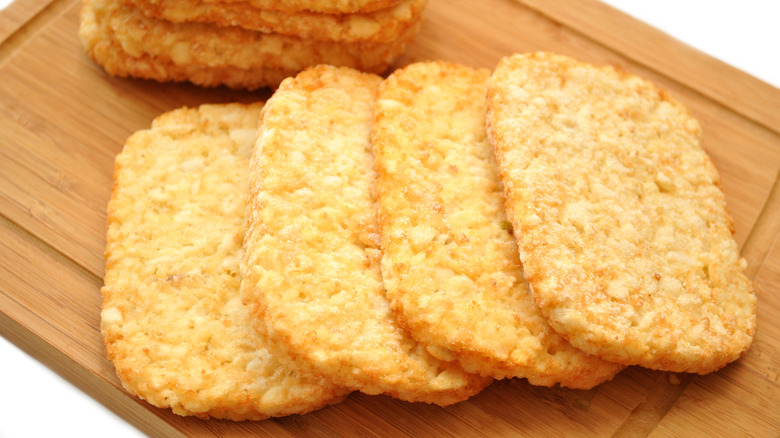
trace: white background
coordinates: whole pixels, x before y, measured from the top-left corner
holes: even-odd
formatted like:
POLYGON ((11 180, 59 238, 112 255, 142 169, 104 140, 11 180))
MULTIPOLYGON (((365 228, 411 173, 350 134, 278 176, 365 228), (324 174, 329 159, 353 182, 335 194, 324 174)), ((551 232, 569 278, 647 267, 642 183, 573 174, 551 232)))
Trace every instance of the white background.
MULTIPOLYGON (((674 36, 682 41, 780 88, 780 27, 776 23, 780 15, 780 2, 773 0, 711 1, 693 0, 607 0, 606 2, 674 36)), ((118 438, 143 436, 140 432, 11 344, 0 336, 0 438, 52 436, 106 437, 118 438)), ((0 0, 1 9, 11 0, 0 0)))

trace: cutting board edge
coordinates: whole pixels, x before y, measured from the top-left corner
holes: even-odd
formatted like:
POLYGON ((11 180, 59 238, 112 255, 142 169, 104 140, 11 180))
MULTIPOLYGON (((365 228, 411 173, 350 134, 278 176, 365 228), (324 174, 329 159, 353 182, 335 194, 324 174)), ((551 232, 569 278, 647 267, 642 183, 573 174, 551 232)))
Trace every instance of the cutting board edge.
POLYGON ((0 312, 0 335, 31 357, 45 366, 78 389, 145 434, 153 436, 177 438, 187 436, 153 413, 145 403, 133 397, 114 384, 88 369, 59 349, 42 338, 9 315, 4 312, 0 312))

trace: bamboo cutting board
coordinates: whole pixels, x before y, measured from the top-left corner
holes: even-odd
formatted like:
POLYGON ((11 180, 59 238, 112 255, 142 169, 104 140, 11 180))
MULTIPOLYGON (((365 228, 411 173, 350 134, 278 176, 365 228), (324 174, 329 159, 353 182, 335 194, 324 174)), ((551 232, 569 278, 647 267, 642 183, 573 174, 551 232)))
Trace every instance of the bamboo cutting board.
POLYGON ((109 77, 85 56, 77 37, 79 0, 17 0, 0 13, 0 333, 146 433, 155 436, 366 436, 778 436, 780 425, 780 187, 780 91, 688 47, 596 1, 548 2, 537 0, 430 0, 421 34, 397 64, 439 58, 476 67, 493 67, 500 57, 516 52, 543 50, 559 52, 595 64, 612 64, 656 82, 686 104, 703 124, 703 145, 719 169, 736 232, 759 298, 757 335, 749 354, 718 372, 704 376, 657 372, 631 367, 611 381, 589 391, 533 387, 522 381, 499 381, 468 401, 447 408, 401 402, 387 397, 353 394, 345 402, 310 414, 256 422, 201 421, 152 407, 124 392, 106 358, 99 330, 100 292, 104 266, 105 207, 111 190, 113 161, 130 133, 148 127, 155 115, 186 105, 267 99, 269 90, 252 93, 109 77))

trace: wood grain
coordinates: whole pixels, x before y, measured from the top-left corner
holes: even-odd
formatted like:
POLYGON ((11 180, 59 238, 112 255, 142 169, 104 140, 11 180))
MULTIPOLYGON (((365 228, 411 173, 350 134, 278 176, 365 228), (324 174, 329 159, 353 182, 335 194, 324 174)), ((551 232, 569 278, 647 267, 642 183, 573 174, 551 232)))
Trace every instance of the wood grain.
MULTIPOLYGON (((48 6, 52 4, 51 0, 29 0, 27 1, 15 1, 11 3, 4 9, 0 12, 0 43, 2 43, 25 25, 29 25, 35 16, 48 6)), ((30 37, 28 36, 24 37, 20 37, 20 39, 25 39, 30 37)))
POLYGON ((493 67, 502 56, 529 50, 557 51, 595 64, 612 64, 655 81, 685 103, 702 123, 705 147, 718 168, 735 228, 759 296, 759 327, 754 344, 744 358, 708 376, 679 375, 631 367, 609 382, 589 391, 534 387, 523 381, 500 381, 466 402, 446 408, 400 402, 387 397, 354 394, 343 403, 306 415, 256 422, 235 423, 184 418, 150 406, 123 391, 104 352, 98 328, 103 263, 105 208, 111 188, 113 161, 130 133, 148 127, 152 119, 165 110, 202 103, 263 100, 270 95, 269 89, 253 93, 109 77, 85 56, 77 37, 79 0, 18 0, 0 13, 0 316, 0 333, 148 434, 158 436, 400 436, 687 436, 693 433, 723 436, 776 436, 780 426, 780 347, 780 298, 776 293, 780 280, 780 91, 686 46, 594 0, 575 2, 543 2, 535 0, 430 0, 421 34, 396 65, 427 59, 443 59, 477 67, 493 67))

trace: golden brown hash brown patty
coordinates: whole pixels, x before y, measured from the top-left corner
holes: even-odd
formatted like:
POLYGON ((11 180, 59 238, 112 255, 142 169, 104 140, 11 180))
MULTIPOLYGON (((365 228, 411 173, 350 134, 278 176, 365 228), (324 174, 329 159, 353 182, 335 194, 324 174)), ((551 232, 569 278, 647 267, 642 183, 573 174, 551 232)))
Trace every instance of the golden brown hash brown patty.
POLYGON ((264 346, 266 341, 254 331, 248 311, 241 303, 239 265, 245 225, 244 215, 248 190, 248 167, 262 104, 204 105, 196 109, 183 108, 160 115, 149 129, 133 133, 116 159, 113 188, 108 207, 106 259, 101 326, 108 354, 125 389, 158 407, 171 408, 176 414, 239 420, 252 420, 305 412, 342 400, 347 392, 322 378, 310 376, 280 363, 264 346))
POLYGON ((221 3, 198 0, 192 0, 184 2, 177 0, 127 0, 127 2, 141 10, 148 16, 177 23, 190 22, 212 23, 222 26, 235 26, 250 30, 324 41, 363 41, 377 43, 389 43, 401 37, 407 29, 421 19, 426 0, 404 0, 389 8, 365 13, 343 14, 326 14, 306 11, 290 12, 256 8, 245 2, 225 2, 221 3))
POLYGON ((93 16, 84 13, 80 33, 81 39, 88 55, 109 74, 116 77, 154 80, 158 82, 188 82, 205 87, 225 86, 231 88, 252 90, 263 87, 276 87, 285 78, 296 73, 291 70, 261 69, 244 69, 232 67, 211 67, 199 65, 177 65, 165 57, 157 57, 145 54, 134 57, 124 52, 121 45, 117 42, 94 32, 99 28, 89 25, 93 16))
POLYGON ((546 53, 507 56, 497 66, 488 85, 488 127, 507 195, 507 203, 525 272, 537 302, 553 327, 577 347, 611 361, 669 371, 705 373, 714 371, 745 354, 755 333, 756 299, 751 283, 744 273, 746 262, 739 255, 717 171, 701 145, 700 126, 685 107, 648 81, 607 67, 595 67, 564 56, 546 53))
POLYGON ((219 5, 231 3, 247 4, 254 8, 272 10, 291 12, 297 12, 306 11, 333 14, 365 13, 394 6, 404 0, 205 0, 203 1, 219 5))
POLYGON ((478 392, 492 380, 465 373, 457 364, 437 360, 396 323, 385 296, 380 269, 380 252, 376 213, 375 175, 369 135, 372 103, 381 78, 346 68, 318 66, 285 80, 265 107, 255 155, 250 170, 250 197, 247 216, 249 225, 244 246, 242 298, 253 309, 259 331, 265 331, 292 360, 319 372, 341 385, 370 394, 384 393, 407 401, 420 401, 445 405, 463 400, 478 392))
POLYGON ((345 66, 380 74, 404 51, 408 43, 415 37, 421 22, 416 23, 405 30, 400 38, 389 43, 356 42, 350 43, 308 41, 293 37, 252 31, 236 27, 224 27, 200 23, 175 23, 147 17, 140 11, 132 7, 120 4, 115 0, 83 0, 79 33, 86 50, 99 63, 104 60, 108 72, 118 72, 120 77, 142 71, 148 79, 192 77, 194 83, 207 85, 224 83, 235 88, 244 82, 251 87, 268 82, 269 87, 278 85, 277 76, 282 72, 294 74, 310 66, 322 63, 345 66), (116 43, 121 47, 121 51, 114 48, 116 43), (121 60, 123 55, 130 59, 121 60))

